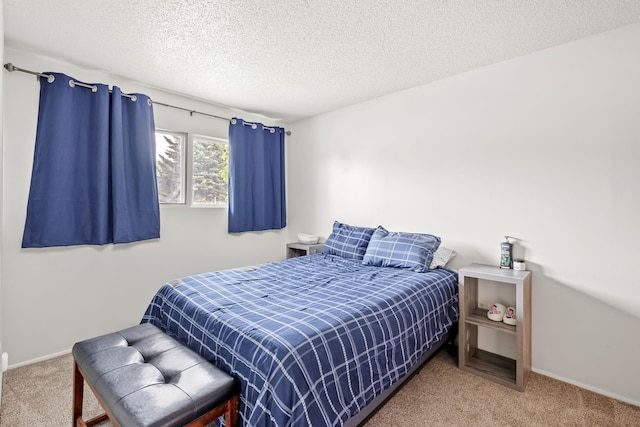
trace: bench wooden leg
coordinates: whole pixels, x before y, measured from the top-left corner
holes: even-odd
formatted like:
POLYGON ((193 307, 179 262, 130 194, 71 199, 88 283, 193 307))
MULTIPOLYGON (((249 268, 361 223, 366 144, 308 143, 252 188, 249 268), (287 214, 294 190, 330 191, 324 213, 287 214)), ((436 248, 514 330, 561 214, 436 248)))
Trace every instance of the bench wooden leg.
POLYGON ((74 378, 73 401, 73 416, 72 427, 88 427, 108 419, 108 415, 105 413, 86 421, 82 417, 83 408, 84 382, 84 378, 77 364, 74 359, 74 378))
POLYGON ((238 420, 238 396, 234 395, 227 403, 226 422, 226 427, 236 427, 238 420))
POLYGON ((204 427, 224 414, 225 417, 225 427, 236 427, 238 420, 238 396, 237 394, 233 396, 226 402, 222 404, 188 424, 184 427, 204 427))
POLYGON ((84 383, 84 379, 79 370, 77 363, 74 360, 74 378, 73 401, 73 419, 72 426, 76 427, 77 426, 85 427, 82 419, 83 393, 84 383))

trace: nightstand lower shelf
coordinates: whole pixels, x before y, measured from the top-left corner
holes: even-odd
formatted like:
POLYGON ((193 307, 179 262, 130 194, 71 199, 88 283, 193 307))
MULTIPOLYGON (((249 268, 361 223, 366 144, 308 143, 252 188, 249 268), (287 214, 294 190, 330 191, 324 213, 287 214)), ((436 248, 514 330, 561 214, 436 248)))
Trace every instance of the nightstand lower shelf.
POLYGON ((482 350, 476 349, 461 369, 513 388, 516 383, 516 361, 512 359, 496 354, 482 350))
POLYGON ((296 242, 286 244, 286 259, 290 258, 309 255, 321 253, 324 245, 323 243, 313 244, 305 244, 296 242))

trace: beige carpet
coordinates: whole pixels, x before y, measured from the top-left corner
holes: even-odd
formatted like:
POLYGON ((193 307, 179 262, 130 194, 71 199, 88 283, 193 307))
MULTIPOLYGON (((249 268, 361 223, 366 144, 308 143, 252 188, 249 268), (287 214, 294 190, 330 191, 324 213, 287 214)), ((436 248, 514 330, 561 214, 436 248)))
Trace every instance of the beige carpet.
MULTIPOLYGON (((0 427, 65 427, 72 426, 72 411, 73 365, 72 358, 69 354, 41 362, 9 370, 4 373, 3 379, 2 402, 0 410, 0 427)), ((90 418, 101 413, 99 405, 85 384, 85 398, 84 402, 85 414, 90 418)))
MULTIPOLYGON (((374 416, 366 423, 366 427, 459 426, 479 425, 486 426, 629 426, 640 427, 640 407, 632 406, 538 374, 532 374, 525 392, 520 393, 459 370, 448 353, 442 350, 428 363, 374 416)), ((71 425, 72 383, 72 360, 70 354, 46 361, 10 370, 5 372, 0 420, 0 427, 63 427, 71 425)), ((85 394, 85 414, 91 416, 96 415, 101 411, 88 388, 85 394)), ((103 426, 111 425, 107 421, 103 426)))

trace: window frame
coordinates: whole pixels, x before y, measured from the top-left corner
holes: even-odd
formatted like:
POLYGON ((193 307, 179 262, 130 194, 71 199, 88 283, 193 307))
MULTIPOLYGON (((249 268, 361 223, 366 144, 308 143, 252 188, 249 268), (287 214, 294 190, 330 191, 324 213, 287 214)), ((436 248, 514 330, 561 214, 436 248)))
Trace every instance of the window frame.
MULTIPOLYGON (((167 202, 159 201, 159 205, 167 207, 177 207, 182 206, 192 208, 199 208, 228 209, 228 202, 212 204, 194 203, 193 196, 194 190, 193 186, 194 162, 194 140, 216 143, 229 146, 228 139, 201 134, 186 132, 176 131, 160 128, 154 128, 155 136, 164 134, 172 136, 177 139, 180 138, 181 162, 181 174, 180 201, 174 202, 167 202)), ((157 141, 156 143, 156 169, 158 160, 157 141)), ((228 186, 227 188, 227 201, 228 199, 228 186)))

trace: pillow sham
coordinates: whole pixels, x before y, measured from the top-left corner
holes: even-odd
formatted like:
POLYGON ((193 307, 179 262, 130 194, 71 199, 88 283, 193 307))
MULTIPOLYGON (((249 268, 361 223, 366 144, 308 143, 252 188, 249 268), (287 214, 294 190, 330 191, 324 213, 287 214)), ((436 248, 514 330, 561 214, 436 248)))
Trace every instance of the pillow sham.
POLYGON ((433 258, 430 264, 429 269, 435 269, 439 267, 445 267, 448 262, 457 254, 452 250, 443 246, 439 246, 433 255, 433 258))
POLYGON ((373 234, 363 258, 363 264, 368 265, 386 267, 393 267, 407 269, 418 272, 423 272, 428 271, 434 253, 439 247, 441 240, 439 237, 428 234, 411 233, 401 232, 390 232, 380 225, 373 234))
POLYGON ((376 228, 361 227, 353 226, 336 221, 334 221, 333 227, 333 231, 324 244, 323 253, 331 255, 336 255, 344 258, 351 259, 362 260, 370 240, 376 228))

